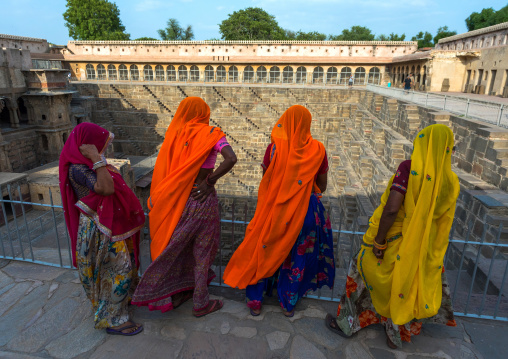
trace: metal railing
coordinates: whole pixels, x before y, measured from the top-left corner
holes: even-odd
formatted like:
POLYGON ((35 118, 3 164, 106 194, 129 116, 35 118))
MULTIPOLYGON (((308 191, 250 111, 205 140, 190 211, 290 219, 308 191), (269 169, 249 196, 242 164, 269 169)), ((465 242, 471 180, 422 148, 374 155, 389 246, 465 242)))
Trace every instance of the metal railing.
POLYGON ((367 84, 367 90, 383 95, 407 101, 413 102, 420 105, 450 112, 464 117, 482 121, 502 127, 508 128, 508 112, 503 104, 477 100, 456 96, 438 94, 426 92, 422 92, 411 90, 367 84))
MULTIPOLYGON (((465 224, 456 218, 450 234, 450 242, 444 260, 444 264, 451 290, 455 315, 502 321, 508 321, 508 244, 502 241, 503 225, 498 226, 494 232, 485 225, 481 235, 473 240, 473 222, 465 224), (465 228, 462 238, 455 230, 458 226, 465 228), (488 233, 495 238, 490 242, 488 233)), ((3 196, 0 200, 2 209, 0 228, 0 258, 23 261, 65 268, 72 268, 71 263, 70 241, 65 224, 62 206, 55 204, 53 193, 49 190, 49 204, 42 204, 23 200, 21 187, 8 185, 2 189, 3 196)), ((217 276, 211 285, 226 286, 223 281, 223 273, 230 257, 241 242, 252 213, 247 203, 239 204, 233 199, 231 205, 222 204, 221 214, 221 241, 218 253, 212 267, 217 276)), ((339 216, 340 220, 333 225, 334 248, 336 268, 336 277, 333 289, 324 287, 306 297, 338 303, 345 287, 349 264, 360 247, 364 232, 345 230, 344 216, 339 216)), ((141 254, 141 269, 146 268, 150 262, 149 253, 141 254)), ((148 229, 144 228, 143 234, 148 233, 148 229)), ((146 249, 149 243, 144 241, 146 249)))

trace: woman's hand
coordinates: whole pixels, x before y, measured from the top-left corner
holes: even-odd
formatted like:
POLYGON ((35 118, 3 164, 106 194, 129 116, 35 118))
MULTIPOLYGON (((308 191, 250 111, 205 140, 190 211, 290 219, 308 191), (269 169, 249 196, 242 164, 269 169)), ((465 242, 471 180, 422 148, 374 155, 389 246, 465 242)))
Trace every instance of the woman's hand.
POLYGON ((379 259, 383 259, 384 255, 384 250, 385 252, 387 244, 386 240, 379 240, 377 236, 374 240, 374 244, 373 251, 374 255, 379 259), (382 249, 376 248, 376 245, 383 247, 385 247, 385 249, 382 249), (382 241, 384 243, 379 243, 382 241))
POLYGON ((384 250, 381 250, 375 247, 373 247, 373 252, 375 256, 379 259, 383 259, 384 255, 384 250))
POLYGON ((84 144, 79 147, 80 152, 83 156, 93 161, 94 162, 100 161, 101 158, 95 145, 89 144, 84 144))
POLYGON ((208 197, 211 194, 215 191, 214 186, 211 186, 207 185, 206 180, 203 180, 198 186, 198 187, 192 189, 191 191, 191 195, 193 198, 201 203, 203 203, 208 197))

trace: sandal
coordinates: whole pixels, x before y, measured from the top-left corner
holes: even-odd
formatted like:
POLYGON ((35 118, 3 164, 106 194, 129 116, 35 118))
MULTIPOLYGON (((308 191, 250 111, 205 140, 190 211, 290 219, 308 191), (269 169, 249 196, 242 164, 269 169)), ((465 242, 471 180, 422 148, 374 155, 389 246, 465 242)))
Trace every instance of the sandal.
POLYGON ((260 309, 259 313, 256 313, 252 308, 248 308, 250 309, 250 315, 255 317, 260 315, 261 314, 261 310, 260 309))
POLYGON ((352 337, 354 335, 350 336, 347 336, 340 328, 337 323, 335 318, 330 314, 327 314, 327 315, 325 319, 325 324, 328 329, 342 337, 348 339, 352 337))
POLYGON ((220 300, 210 300, 208 306, 203 309, 199 311, 197 311, 193 309, 193 315, 196 317, 202 317, 213 312, 220 310, 223 306, 223 302, 220 300))
POLYGON ((293 317, 295 313, 294 309, 290 312, 288 312, 283 310, 284 317, 285 316, 289 318, 293 317))
POLYGON ((143 327, 142 325, 138 324, 132 324, 116 329, 110 328, 106 328, 106 333, 109 334, 114 335, 131 336, 136 335, 142 332, 144 328, 143 327), (124 330, 130 329, 133 328, 137 328, 136 330, 132 332, 124 333, 124 330))
POLYGON ((387 340, 386 341, 387 346, 391 349, 398 349, 397 345, 393 343, 393 342, 389 337, 385 330, 387 340))
POLYGON ((177 295, 174 296, 178 296, 176 301, 173 302, 173 309, 175 309, 177 308, 193 297, 193 291, 187 291, 180 294, 179 292, 177 295))

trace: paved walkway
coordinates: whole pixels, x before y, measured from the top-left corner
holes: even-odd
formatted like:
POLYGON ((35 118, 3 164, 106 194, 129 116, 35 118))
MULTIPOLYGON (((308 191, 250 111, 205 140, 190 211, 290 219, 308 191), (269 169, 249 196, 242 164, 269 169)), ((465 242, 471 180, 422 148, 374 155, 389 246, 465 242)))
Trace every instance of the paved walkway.
POLYGON ((144 324, 144 333, 130 338, 106 335, 105 331, 93 329, 90 305, 83 292, 76 271, 0 259, 0 358, 17 359, 50 358, 215 358, 289 358, 293 359, 352 358, 413 359, 424 358, 447 358, 482 359, 505 358, 508 351, 508 323, 463 319, 457 319, 458 327, 454 328, 426 324, 421 334, 410 343, 405 344, 402 350, 390 350, 385 343, 385 337, 381 326, 374 326, 363 330, 353 339, 343 339, 325 328, 323 319, 327 312, 336 311, 336 304, 307 299, 301 300, 294 318, 285 318, 273 298, 264 306, 262 315, 258 317, 249 316, 242 291, 216 287, 211 288, 214 297, 222 298, 225 304, 222 310, 202 318, 196 318, 191 315, 192 303, 188 302, 170 313, 151 312, 144 308, 134 308, 134 319, 144 324))
POLYGON ((443 95, 451 96, 460 97, 467 99, 475 100, 480 101, 495 103, 508 105, 508 98, 504 98, 497 96, 492 96, 483 94, 478 94, 458 92, 430 92, 428 93, 443 95))

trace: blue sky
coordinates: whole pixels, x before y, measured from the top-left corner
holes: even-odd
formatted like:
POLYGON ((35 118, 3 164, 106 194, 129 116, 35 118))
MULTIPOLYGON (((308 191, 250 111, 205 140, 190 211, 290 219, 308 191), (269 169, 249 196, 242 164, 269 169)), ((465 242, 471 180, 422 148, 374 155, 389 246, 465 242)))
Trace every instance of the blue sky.
MULTIPOLYGON (((196 40, 205 40, 220 37, 218 24, 234 11, 250 7, 260 7, 275 16, 280 26, 291 30, 318 31, 327 34, 338 34, 344 29, 356 25, 368 26, 375 34, 405 33, 407 41, 419 31, 430 31, 434 36, 438 27, 446 25, 460 33, 467 31, 464 20, 474 11, 480 11, 485 7, 492 7, 497 10, 507 4, 507 0, 496 0, 485 2, 477 0, 296 0, 231 0, 223 1, 201 0, 117 0, 121 19, 132 39, 144 36, 158 38, 157 29, 163 28, 168 18, 177 18, 184 27, 189 24, 193 26, 196 40)), ((44 38, 53 43, 66 44, 69 39, 62 15, 65 10, 66 0, 0 0, 2 15, 0 23, 0 33, 44 38)))

